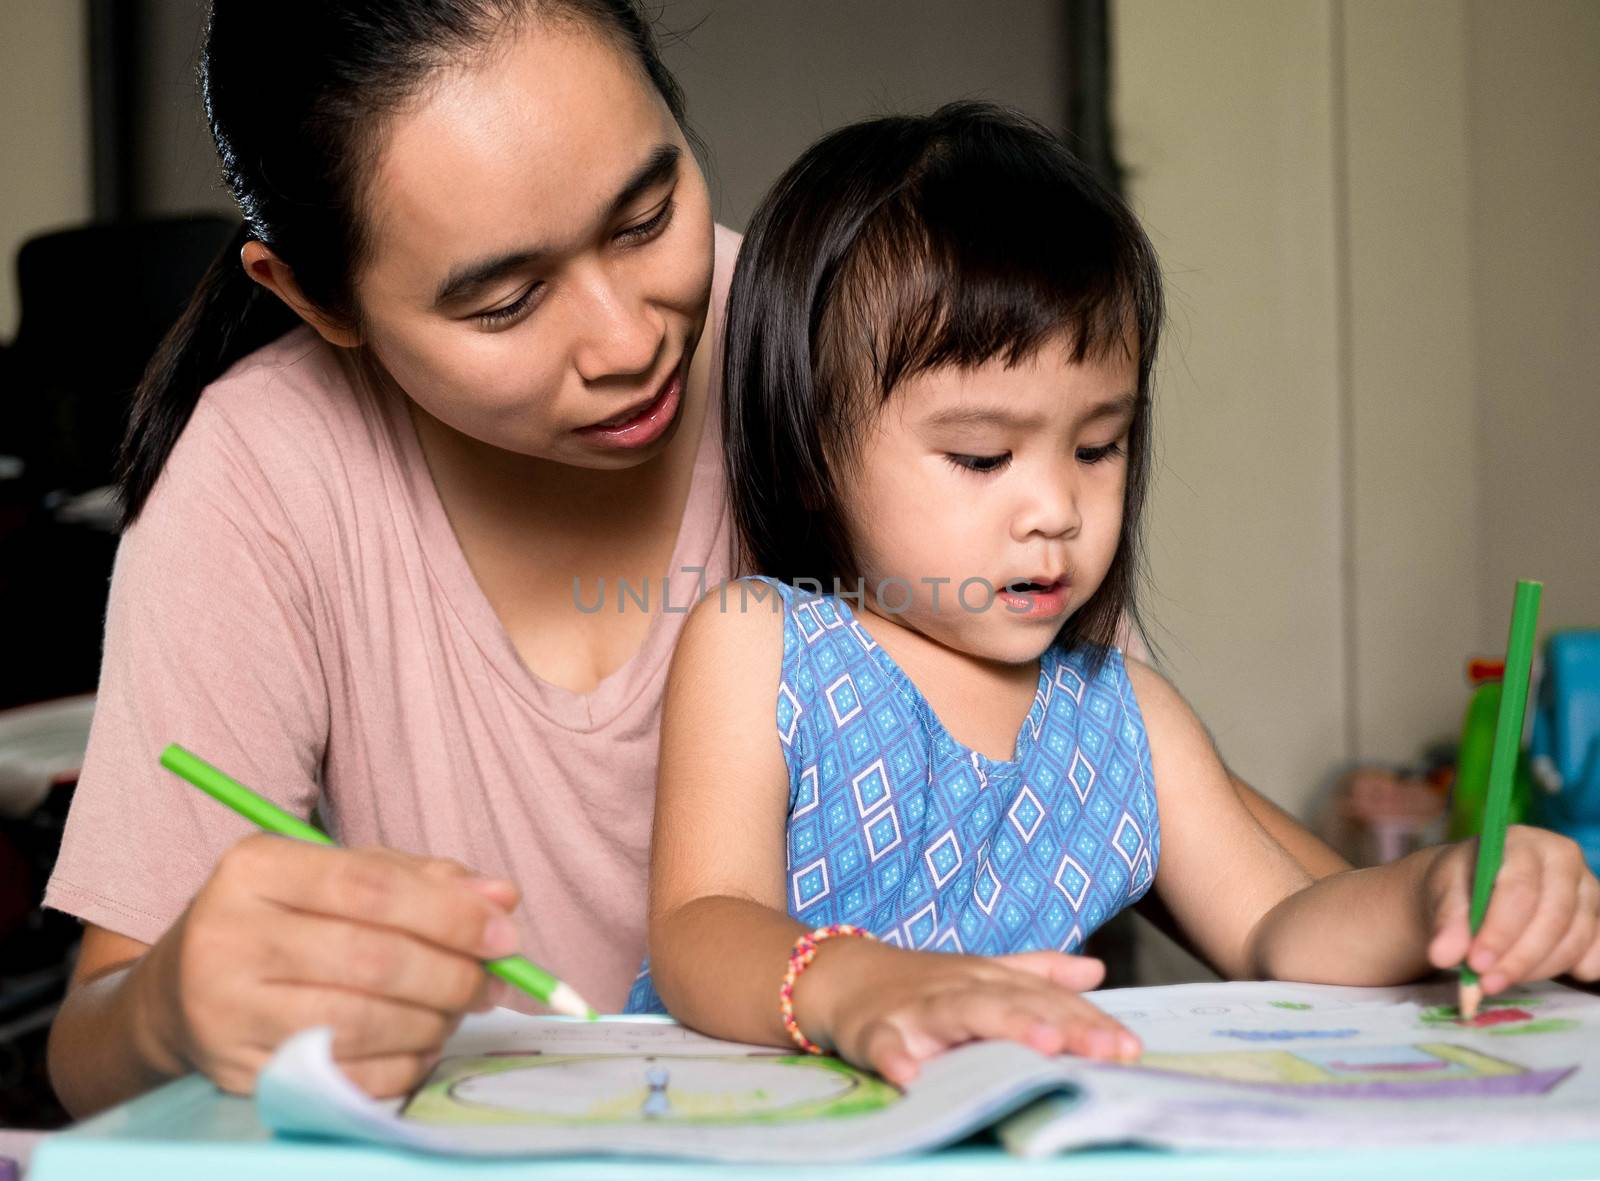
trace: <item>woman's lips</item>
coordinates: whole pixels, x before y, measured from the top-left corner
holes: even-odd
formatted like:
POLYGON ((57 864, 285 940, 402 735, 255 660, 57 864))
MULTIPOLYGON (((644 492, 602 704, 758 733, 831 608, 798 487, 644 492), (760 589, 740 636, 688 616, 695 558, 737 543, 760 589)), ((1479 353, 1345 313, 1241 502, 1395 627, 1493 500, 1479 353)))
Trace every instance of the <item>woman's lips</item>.
POLYGON ((628 412, 618 421, 611 420, 579 429, 575 433, 591 444, 609 448, 629 449, 647 446, 661 437, 674 420, 681 403, 682 385, 681 372, 675 372, 662 386, 651 400, 628 412))
POLYGON ((1070 581, 1059 579, 1047 584, 1023 584, 1014 582, 998 589, 996 597, 1007 612, 1018 617, 1043 619, 1057 616, 1065 612, 1070 591, 1070 581))

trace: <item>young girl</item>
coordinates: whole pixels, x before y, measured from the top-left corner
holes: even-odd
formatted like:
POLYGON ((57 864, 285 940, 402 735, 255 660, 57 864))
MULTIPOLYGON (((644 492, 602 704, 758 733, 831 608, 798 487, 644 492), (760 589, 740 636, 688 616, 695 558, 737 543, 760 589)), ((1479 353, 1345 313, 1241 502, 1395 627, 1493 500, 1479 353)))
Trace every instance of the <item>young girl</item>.
POLYGON ((830 1049, 902 1083, 939 1049, 974 1038, 1014 1038, 1044 1051, 1127 1058, 1140 1052, 1136 1038, 1076 995, 1099 982, 1100 965, 1072 954, 1102 921, 1153 891, 1200 952, 1225 975, 1351 984, 1396 983, 1469 959, 1491 993, 1518 980, 1568 971, 1588 980, 1600 973, 1596 882, 1568 840, 1514 829, 1491 912, 1475 938, 1466 924, 1472 845, 1427 849, 1393 865, 1312 880, 1240 803, 1203 727, 1167 681, 1114 646, 1117 620, 1132 613, 1162 291, 1153 250, 1131 214, 1044 130, 990 107, 957 104, 928 117, 880 119, 829 135, 787 172, 752 223, 731 291, 724 390, 732 496, 752 567, 769 577, 724 586, 694 610, 675 656, 665 708, 652 871, 649 969, 635 985, 632 1007, 664 1005, 685 1022, 720 1037, 830 1049))

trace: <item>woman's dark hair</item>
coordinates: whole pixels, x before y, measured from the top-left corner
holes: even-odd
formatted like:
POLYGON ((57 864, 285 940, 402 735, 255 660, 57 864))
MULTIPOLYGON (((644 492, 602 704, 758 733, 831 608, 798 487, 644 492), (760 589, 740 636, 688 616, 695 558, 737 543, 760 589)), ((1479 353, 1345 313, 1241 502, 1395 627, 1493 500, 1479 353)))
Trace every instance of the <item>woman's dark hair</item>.
POLYGON ((225 180, 243 216, 244 226, 208 269, 192 299, 148 366, 134 398, 118 476, 124 524, 136 518, 206 386, 242 357, 300 323, 292 311, 243 273, 239 252, 250 239, 260 240, 291 268, 303 295, 334 320, 358 323, 351 290, 368 245, 361 209, 362 188, 375 157, 381 121, 419 91, 437 69, 489 46, 518 22, 532 18, 580 23, 614 40, 639 66, 681 126, 685 120, 682 93, 659 56, 652 27, 637 0, 212 0, 200 63, 200 87, 225 180))
POLYGON ((780 179, 754 215, 740 253, 729 298, 724 366, 724 415, 728 482, 747 567, 782 580, 857 587, 861 574, 841 510, 841 491, 865 428, 899 382, 936 367, 974 367, 996 358, 1015 365, 1064 332, 1075 362, 1136 349, 1139 400, 1129 433, 1123 532, 1101 588, 1064 625, 1059 640, 1107 648, 1124 613, 1137 624, 1135 588, 1140 561, 1139 526, 1149 475, 1151 375, 1163 313, 1160 274, 1154 250, 1130 210, 1042 125, 989 104, 957 102, 926 116, 879 118, 840 129, 815 144, 780 179))

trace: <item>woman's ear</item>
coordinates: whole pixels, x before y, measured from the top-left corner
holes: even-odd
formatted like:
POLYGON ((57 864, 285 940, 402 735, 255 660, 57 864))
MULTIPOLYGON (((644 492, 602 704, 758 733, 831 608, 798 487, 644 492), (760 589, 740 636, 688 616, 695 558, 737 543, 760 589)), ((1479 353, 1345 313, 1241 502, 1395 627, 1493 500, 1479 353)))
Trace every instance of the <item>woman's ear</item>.
POLYGON ((327 342, 338 347, 351 348, 361 343, 359 334, 341 323, 331 319, 305 297, 296 280, 292 269, 260 241, 251 239, 241 250, 241 262, 249 277, 273 293, 327 342))

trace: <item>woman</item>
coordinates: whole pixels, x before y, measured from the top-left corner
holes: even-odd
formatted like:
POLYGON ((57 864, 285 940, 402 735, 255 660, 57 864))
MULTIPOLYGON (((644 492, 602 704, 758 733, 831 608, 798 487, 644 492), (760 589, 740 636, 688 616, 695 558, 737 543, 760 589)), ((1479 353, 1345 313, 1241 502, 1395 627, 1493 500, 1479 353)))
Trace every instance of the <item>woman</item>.
MULTIPOLYGON (((696 590, 733 572, 719 453, 717 338, 735 238, 712 226, 706 189, 684 133, 680 96, 630 0, 306 0, 294 4, 217 0, 203 56, 202 83, 225 174, 247 220, 237 260, 221 259, 150 371, 136 403, 124 490, 130 525, 118 557, 95 730, 48 902, 87 923, 81 960, 51 1038, 51 1073, 65 1104, 82 1115, 194 1068, 241 1092, 289 1031, 329 1023, 341 1067, 373 1094, 396 1094, 416 1083, 464 1012, 486 1001, 480 959, 521 948, 605 1008, 619 1006, 643 950, 645 860, 660 702, 668 655, 696 590), (350 849, 328 850, 263 836, 157 767, 157 752, 178 740, 301 815, 316 807, 350 849)), ((1341 864, 1272 806, 1246 791, 1255 812, 1315 871, 1341 864)))

